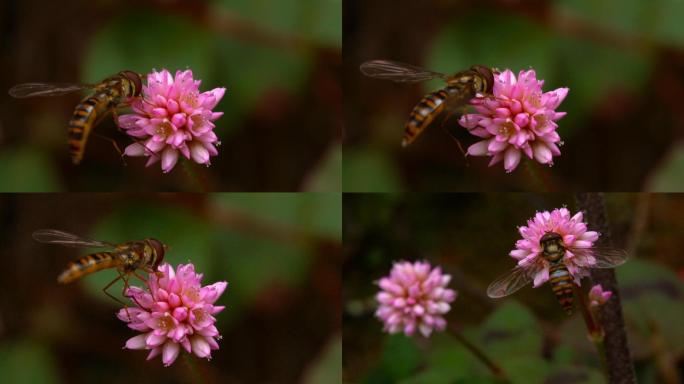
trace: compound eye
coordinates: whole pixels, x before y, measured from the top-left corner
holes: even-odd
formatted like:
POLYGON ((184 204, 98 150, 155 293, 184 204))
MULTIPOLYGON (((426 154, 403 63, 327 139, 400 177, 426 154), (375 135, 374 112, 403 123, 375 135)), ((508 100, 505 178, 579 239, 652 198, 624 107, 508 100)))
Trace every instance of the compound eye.
POLYGON ((153 268, 156 270, 159 264, 163 261, 166 247, 165 248, 164 244, 159 241, 155 239, 149 239, 149 244, 153 247, 155 256, 153 262, 153 268))
POLYGON ((119 73, 128 79, 132 82, 135 89, 134 90, 134 96, 139 96, 142 90, 142 80, 140 76, 140 75, 135 72, 127 70, 121 72, 119 73))

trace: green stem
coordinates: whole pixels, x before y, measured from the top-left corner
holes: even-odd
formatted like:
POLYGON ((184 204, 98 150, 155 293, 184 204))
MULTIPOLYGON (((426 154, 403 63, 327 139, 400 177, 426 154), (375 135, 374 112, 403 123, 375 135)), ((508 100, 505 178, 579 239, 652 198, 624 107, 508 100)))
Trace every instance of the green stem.
POLYGON ((495 362, 491 359, 478 347, 467 339, 465 337, 459 330, 454 327, 450 327, 450 333, 470 352, 480 361, 485 364, 494 376, 502 380, 507 383, 511 382, 510 381, 507 376, 503 369, 495 362))

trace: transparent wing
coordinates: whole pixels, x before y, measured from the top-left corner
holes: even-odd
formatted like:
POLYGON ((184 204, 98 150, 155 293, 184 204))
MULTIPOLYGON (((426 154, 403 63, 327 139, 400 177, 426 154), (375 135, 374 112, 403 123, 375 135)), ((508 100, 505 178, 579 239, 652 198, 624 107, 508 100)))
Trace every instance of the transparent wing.
POLYGON ((532 282, 535 274, 535 267, 531 267, 523 268, 519 266, 499 277, 490 284, 487 290, 487 295, 492 298, 498 298, 510 295, 525 286, 532 282))
POLYGON ((589 267, 591 268, 613 268, 622 264, 625 263, 628 258, 628 253, 624 250, 607 247, 592 247, 590 248, 573 248, 569 249, 576 255, 581 256, 592 256, 596 259, 596 264, 589 267))
POLYGON ((38 97, 59 96, 78 91, 91 88, 94 86, 85 84, 53 83, 25 83, 14 86, 9 91, 9 93, 12 97, 19 98, 38 97))
POLYGON ((405 83, 413 83, 437 78, 448 79, 447 75, 408 64, 393 61, 381 60, 374 60, 372 61, 364 62, 360 67, 361 72, 367 76, 375 78, 388 80, 405 83))
POLYGON ((75 247, 114 247, 114 245, 110 243, 84 238, 67 232, 53 229, 44 229, 33 232, 32 236, 34 240, 44 243, 61 245, 75 247))

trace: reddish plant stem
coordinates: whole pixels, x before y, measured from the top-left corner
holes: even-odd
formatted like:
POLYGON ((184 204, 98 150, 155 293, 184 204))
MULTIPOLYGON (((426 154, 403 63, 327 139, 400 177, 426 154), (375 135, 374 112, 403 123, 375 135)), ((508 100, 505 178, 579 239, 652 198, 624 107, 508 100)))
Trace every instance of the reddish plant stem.
MULTIPOLYGON (((621 303, 616 277, 613 269, 590 269, 590 277, 595 283, 599 283, 604 289, 613 292, 611 299, 603 306, 599 316, 605 334, 604 342, 606 363, 608 368, 610 383, 636 383, 636 377, 628 344, 621 303)), ((576 197, 578 209, 585 212, 585 219, 589 228, 600 232, 601 236, 596 245, 611 246, 611 240, 603 193, 578 193, 576 197)))
POLYGON ((573 284, 573 290, 579 302, 579 306, 581 310, 588 332, 589 339, 590 339, 596 348, 599 360, 601 363, 605 377, 609 378, 610 375, 606 359, 605 346, 604 342, 605 334, 600 324, 597 320, 597 312, 590 310, 585 294, 577 285, 573 284))
POLYGON ((588 332, 590 338, 594 341, 602 341, 604 336, 603 331, 601 325, 597 321, 593 314, 589 309, 585 295, 581 289, 577 285, 573 284, 573 288, 576 296, 579 302, 579 306, 581 310, 588 332))
POLYGON ((450 334, 453 336, 470 352, 480 361, 487 366, 487 367, 494 376, 502 380, 507 383, 510 382, 506 374, 502 368, 495 362, 491 359, 478 347, 474 344, 469 341, 460 331, 460 330, 453 326, 450 326, 450 334))

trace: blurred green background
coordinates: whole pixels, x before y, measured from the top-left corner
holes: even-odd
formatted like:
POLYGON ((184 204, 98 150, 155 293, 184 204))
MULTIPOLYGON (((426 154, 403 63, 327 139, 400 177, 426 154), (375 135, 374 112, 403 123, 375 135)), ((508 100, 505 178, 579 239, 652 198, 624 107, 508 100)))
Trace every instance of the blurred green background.
MULTIPOLYGON (((684 2, 677 0, 548 0, 526 1, 504 0, 429 0, 421 1, 369 0, 344 1, 344 53, 343 76, 346 135, 343 181, 345 191, 489 191, 493 190, 602 191, 682 191, 684 187, 684 118, 681 112, 681 101, 684 96, 684 2), (409 147, 402 149, 400 145, 406 119, 413 108, 425 94, 443 86, 439 81, 415 85, 400 84, 364 77, 357 68, 363 61, 388 58, 446 73, 455 73, 475 63, 519 72, 534 67, 539 78, 545 80, 544 91, 569 86, 569 95, 558 109, 569 113, 557 123, 564 145, 552 168, 524 161, 513 174, 505 174, 501 164, 488 168, 489 158, 471 157, 465 160, 454 141, 440 127, 443 119, 438 119, 409 147)), ((479 140, 458 125, 457 118, 453 117, 444 125, 465 148, 479 140)))
MULTIPOLYGON (((430 339, 390 336, 382 332, 382 325, 373 315, 378 279, 388 274, 394 261, 426 259, 452 276, 450 287, 460 292, 446 318, 504 368, 513 383, 605 383, 594 347, 586 335, 586 327, 579 312, 567 318, 547 284, 537 289, 527 287, 504 299, 494 300, 486 296, 486 288, 495 278, 515 267, 514 260, 507 255, 519 237, 517 229, 539 210, 551 210, 565 205, 576 213, 574 196, 562 194, 413 194, 361 195, 345 194, 343 206, 344 232, 343 343, 343 381, 353 383, 496 383, 486 367, 469 353, 448 333, 436 333, 430 339)), ((684 196, 660 194, 606 194, 606 204, 614 246, 628 251, 630 260, 616 269, 631 351, 640 383, 680 383, 684 375, 684 276, 681 236, 684 230, 684 196)), ((589 284, 585 278, 583 285, 586 290, 589 284)))
MULTIPOLYGON (((161 382, 168 383, 328 383, 339 382, 341 374, 340 294, 341 290, 341 196, 337 194, 178 194, 0 195, 0 250, 5 272, 0 280, 0 370, 3 383, 161 382), (175 266, 191 261, 204 276, 203 285, 226 280, 230 285, 217 304, 228 307, 217 316, 217 326, 223 337, 211 361, 194 358, 199 374, 192 374, 181 355, 171 367, 164 368, 159 357, 146 362, 147 351, 122 350, 125 340, 137 334, 114 316, 121 306, 100 290, 117 275, 113 270, 101 271, 68 285, 57 285, 56 278, 69 261, 86 254, 88 250, 36 243, 30 233, 39 228, 53 228, 115 243, 154 237, 169 245, 165 260, 175 266)), ((123 285, 118 283, 108 291, 119 298, 123 285)))
MULTIPOLYGON (((0 191, 160 191, 296 191, 339 191, 341 182, 341 91, 339 81, 341 62, 341 0, 298 0, 284 1, 262 0, 106 0, 88 1, 8 0, 0 3, 0 90, 0 143, 0 191), (228 91, 215 110, 226 112, 215 124, 222 145, 209 168, 189 162, 177 165, 170 175, 162 175, 158 165, 144 168, 145 160, 133 157, 125 167, 109 141, 90 136, 82 165, 73 166, 68 159, 66 127, 74 108, 82 96, 74 95, 53 98, 13 99, 5 92, 13 85, 24 82, 97 82, 125 68, 144 73, 164 68, 174 71, 191 68, 196 79, 202 79, 201 91, 227 86, 228 91)), ((131 141, 107 118, 93 132, 117 140, 122 148, 131 141)))

